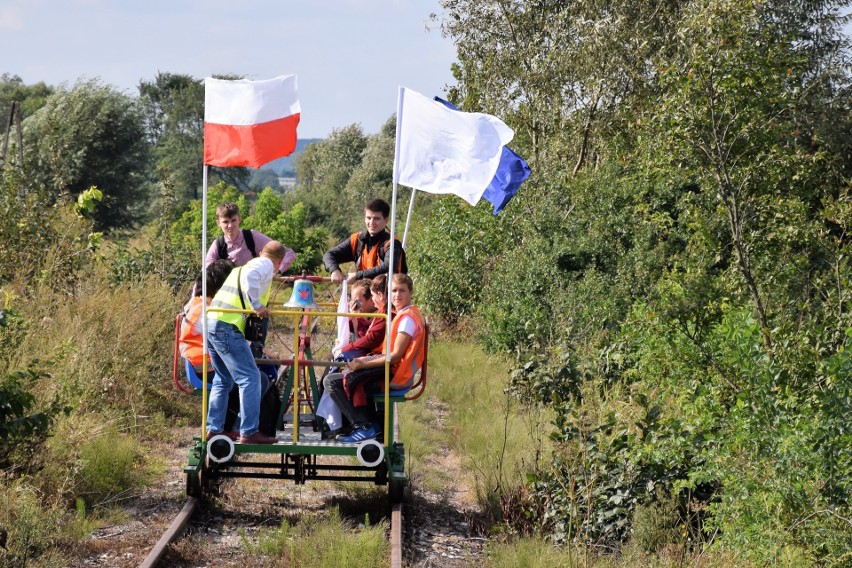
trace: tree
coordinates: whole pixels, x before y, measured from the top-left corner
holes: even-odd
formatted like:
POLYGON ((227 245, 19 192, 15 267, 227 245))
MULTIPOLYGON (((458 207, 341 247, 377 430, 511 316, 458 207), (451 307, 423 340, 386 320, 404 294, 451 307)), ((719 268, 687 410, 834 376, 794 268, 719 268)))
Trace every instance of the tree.
MULTIPOLYGON (((849 413, 848 348, 852 323, 849 252, 848 136, 849 44, 838 32, 838 11, 849 3, 728 0, 681 3, 631 3, 445 0, 444 30, 457 40, 459 63, 451 96, 466 109, 497 113, 517 129, 516 149, 532 158, 533 175, 493 227, 478 222, 465 257, 449 246, 442 273, 475 268, 484 289, 472 299, 490 347, 518 353, 512 389, 555 410, 556 458, 532 489, 547 506, 545 529, 564 539, 610 545, 625 537, 637 506, 669 493, 684 502, 707 504, 694 519, 692 541, 710 537, 701 527, 718 527, 721 543, 762 563, 773 563, 784 548, 825 564, 842 563, 849 550, 849 437, 839 425, 849 413), (489 236, 502 244, 485 252, 489 236)), ((442 290, 420 290, 428 299, 442 290)))
POLYGON ((383 197, 390 196, 392 191, 394 150, 395 145, 396 125, 396 117, 391 117, 382 127, 378 134, 368 136, 358 165, 353 171, 346 184, 344 191, 350 203, 363 204, 376 197, 383 197))
POLYGON ((266 188, 270 188, 281 192, 281 188, 278 181, 278 176, 274 171, 264 168, 253 170, 248 185, 249 189, 259 193, 266 188))
POLYGON ((129 226, 145 218, 150 185, 146 175, 149 162, 149 147, 145 133, 142 113, 135 100, 111 87, 94 80, 77 83, 72 89, 61 89, 49 97, 44 106, 24 121, 25 170, 31 187, 44 190, 55 199, 68 194, 73 198, 92 186, 98 187, 104 193, 104 201, 94 214, 98 228, 117 228, 129 226))
POLYGON ((20 103, 22 119, 31 115, 45 104, 47 98, 54 92, 53 88, 48 86, 43 82, 27 86, 19 76, 3 73, 0 77, 0 115, 5 120, 12 102, 16 101, 20 103))
MULTIPOLYGON (((190 200, 199 199, 202 188, 203 158, 204 82, 187 75, 164 73, 159 73, 153 82, 142 81, 139 86, 140 102, 145 114, 146 128, 153 149, 156 177, 175 198, 178 209, 190 200)), ((222 168, 210 167, 208 174, 208 184, 214 184, 220 180, 243 190, 248 188, 248 182, 251 172, 246 168, 236 167, 222 168)), ((239 79, 237 75, 216 76, 221 79, 239 79)))
MULTIPOLYGON (((799 4, 780 2, 768 4, 719 0, 685 14, 675 35, 677 48, 659 57, 656 63, 660 71, 660 97, 649 113, 658 129, 661 147, 672 154, 659 157, 667 163, 674 161, 691 170, 704 186, 713 187, 726 214, 731 243, 743 281, 750 295, 768 353, 772 352, 771 316, 753 257, 761 253, 775 255, 762 246, 768 241, 773 248, 783 244, 776 239, 767 240, 767 232, 775 224, 772 219, 799 200, 809 201, 825 190, 827 169, 822 164, 827 156, 801 132, 804 127, 812 132, 815 125, 806 108, 809 99, 820 96, 826 81, 831 82, 839 73, 830 65, 836 47, 824 38, 837 36, 837 21, 820 15, 832 3, 814 2, 814 16, 802 18, 797 13, 799 4)), ((809 217, 818 211, 812 210, 804 215, 809 217)))
POLYGON ((159 73, 152 82, 142 81, 139 86, 140 104, 144 112, 148 136, 151 143, 156 173, 161 183, 171 186, 179 204, 191 199, 198 199, 202 187, 203 155, 204 83, 186 75, 159 73))
POLYGON ((354 124, 343 128, 333 130, 328 138, 310 145, 296 161, 295 167, 298 181, 296 191, 288 195, 286 202, 289 207, 298 202, 304 203, 308 210, 308 222, 313 225, 321 224, 330 230, 335 236, 341 237, 349 233, 353 217, 362 213, 361 208, 363 204, 355 201, 348 196, 343 191, 356 169, 360 166, 367 143, 367 139, 360 125, 354 124))

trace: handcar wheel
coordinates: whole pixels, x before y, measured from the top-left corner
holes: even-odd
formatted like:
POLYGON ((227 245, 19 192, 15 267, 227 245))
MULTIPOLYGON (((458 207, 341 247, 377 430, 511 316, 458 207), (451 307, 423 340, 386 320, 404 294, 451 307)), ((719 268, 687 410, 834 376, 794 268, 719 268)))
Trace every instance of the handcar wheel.
POLYGON ((200 485, 202 494, 206 495, 217 496, 220 492, 220 480, 211 476, 209 470, 206 468, 202 468, 200 472, 200 485))

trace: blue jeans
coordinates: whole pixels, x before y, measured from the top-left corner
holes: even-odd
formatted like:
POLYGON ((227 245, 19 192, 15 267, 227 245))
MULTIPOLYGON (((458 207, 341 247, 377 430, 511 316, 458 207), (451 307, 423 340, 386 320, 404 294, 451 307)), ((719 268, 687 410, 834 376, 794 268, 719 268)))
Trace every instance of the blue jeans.
POLYGON ((223 430, 228 403, 228 394, 235 383, 240 389, 240 435, 249 436, 258 431, 261 394, 261 376, 248 343, 242 333, 234 325, 216 320, 208 320, 208 346, 215 375, 210 392, 207 421, 207 431, 218 432, 223 430))

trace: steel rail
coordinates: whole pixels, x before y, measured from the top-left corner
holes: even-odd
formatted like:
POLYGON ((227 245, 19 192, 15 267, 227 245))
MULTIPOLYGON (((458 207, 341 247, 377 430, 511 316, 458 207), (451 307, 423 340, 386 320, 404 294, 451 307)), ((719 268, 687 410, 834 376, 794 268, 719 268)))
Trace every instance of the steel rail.
POLYGON ((179 537, 182 533, 198 504, 197 499, 191 496, 176 517, 140 566, 140 568, 151 568, 155 567, 167 549, 170 543, 179 537))
POLYGON ((391 548, 391 568, 402 568, 402 513, 402 503, 396 503, 392 505, 391 518, 390 540, 391 548))
MULTIPOLYGON (((391 516, 390 542, 391 546, 391 568, 402 568, 402 501, 396 503, 392 503, 391 516)), ((399 413, 394 413, 393 437, 394 441, 399 439, 399 413)), ((390 488, 391 479, 388 479, 388 487, 390 488)))

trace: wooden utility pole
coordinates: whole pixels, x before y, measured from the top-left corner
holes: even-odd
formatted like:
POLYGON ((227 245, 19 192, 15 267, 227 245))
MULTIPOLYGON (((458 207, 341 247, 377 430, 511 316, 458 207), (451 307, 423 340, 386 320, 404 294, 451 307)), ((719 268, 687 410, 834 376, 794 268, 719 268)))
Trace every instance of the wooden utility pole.
POLYGON ((13 125, 17 125, 16 131, 17 137, 17 153, 18 155, 17 166, 22 176, 23 174, 23 154, 22 123, 20 109, 20 105, 18 101, 13 101, 8 114, 8 118, 4 132, 2 146, 0 149, 0 169, 4 169, 11 160, 7 161, 7 157, 9 138, 13 125))

